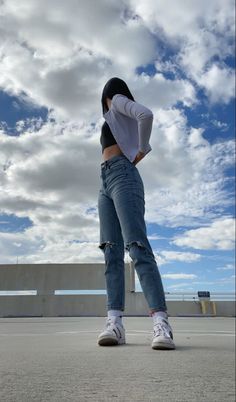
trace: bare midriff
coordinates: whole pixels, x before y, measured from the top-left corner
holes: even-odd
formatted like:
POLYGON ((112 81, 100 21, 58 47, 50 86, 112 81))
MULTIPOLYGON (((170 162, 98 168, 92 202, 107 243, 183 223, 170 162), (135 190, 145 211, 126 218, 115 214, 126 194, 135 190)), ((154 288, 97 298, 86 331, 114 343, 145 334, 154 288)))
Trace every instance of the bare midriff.
POLYGON ((120 148, 117 144, 115 144, 105 148, 102 155, 103 155, 103 160, 105 161, 109 159, 114 156, 119 155, 124 155, 120 148))

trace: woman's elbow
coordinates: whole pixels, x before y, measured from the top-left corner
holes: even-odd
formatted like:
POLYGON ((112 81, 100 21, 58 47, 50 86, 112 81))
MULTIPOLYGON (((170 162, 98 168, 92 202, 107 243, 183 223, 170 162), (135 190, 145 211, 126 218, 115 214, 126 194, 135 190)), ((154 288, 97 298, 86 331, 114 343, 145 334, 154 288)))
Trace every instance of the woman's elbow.
POLYGON ((153 113, 150 109, 149 115, 148 115, 150 120, 153 121, 154 117, 153 113))
POLYGON ((140 120, 146 119, 150 121, 151 122, 152 122, 154 118, 153 114, 151 110, 147 110, 147 111, 144 112, 146 113, 143 113, 139 116, 140 120))

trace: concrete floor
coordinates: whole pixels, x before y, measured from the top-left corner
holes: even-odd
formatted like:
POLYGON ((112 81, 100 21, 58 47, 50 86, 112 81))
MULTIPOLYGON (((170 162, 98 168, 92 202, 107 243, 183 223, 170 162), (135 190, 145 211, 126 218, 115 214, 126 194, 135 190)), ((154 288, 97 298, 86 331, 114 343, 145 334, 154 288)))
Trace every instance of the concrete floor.
POLYGON ((171 351, 152 350, 151 346, 152 332, 152 319, 148 317, 124 317, 123 322, 126 329, 126 345, 102 347, 97 344, 97 337, 105 325, 105 317, 58 317, 53 318, 0 318, 0 402, 36 402, 119 401, 147 401, 210 402, 235 401, 234 376, 234 318, 179 318, 169 317, 173 330, 177 350, 171 351))

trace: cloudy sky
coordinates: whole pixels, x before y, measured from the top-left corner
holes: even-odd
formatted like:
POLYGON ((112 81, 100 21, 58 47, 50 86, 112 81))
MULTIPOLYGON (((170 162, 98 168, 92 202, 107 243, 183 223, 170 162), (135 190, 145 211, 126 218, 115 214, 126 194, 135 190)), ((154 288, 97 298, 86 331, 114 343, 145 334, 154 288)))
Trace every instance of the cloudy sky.
MULTIPOLYGON (((234 95, 234 0, 120 0, 44 0, 36 1, 0 0, 0 258, 0 263, 41 263, 51 262, 62 263, 103 262, 104 258, 99 245, 98 193, 100 186, 100 165, 102 161, 100 131, 103 120, 100 99, 103 86, 110 77, 118 76, 127 82, 136 100, 151 109, 154 115, 153 129, 150 141, 153 150, 137 166, 144 183, 146 208, 145 216, 148 234, 163 280, 165 292, 207 290, 222 292, 234 290, 234 95)), ((131 261, 126 252, 125 262, 131 261)))

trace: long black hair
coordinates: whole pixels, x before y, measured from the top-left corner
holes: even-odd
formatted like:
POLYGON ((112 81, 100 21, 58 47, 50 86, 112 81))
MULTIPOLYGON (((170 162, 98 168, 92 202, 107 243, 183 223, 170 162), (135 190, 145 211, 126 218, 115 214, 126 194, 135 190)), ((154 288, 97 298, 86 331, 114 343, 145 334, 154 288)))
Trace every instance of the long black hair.
POLYGON ((106 98, 112 99, 113 96, 117 94, 121 94, 126 96, 130 99, 134 101, 133 95, 131 93, 126 83, 121 79, 117 77, 112 77, 114 78, 109 79, 105 85, 102 94, 101 102, 102 104, 102 108, 103 114, 107 112, 108 108, 106 102, 106 98))

